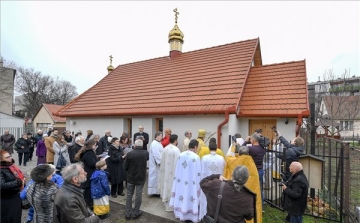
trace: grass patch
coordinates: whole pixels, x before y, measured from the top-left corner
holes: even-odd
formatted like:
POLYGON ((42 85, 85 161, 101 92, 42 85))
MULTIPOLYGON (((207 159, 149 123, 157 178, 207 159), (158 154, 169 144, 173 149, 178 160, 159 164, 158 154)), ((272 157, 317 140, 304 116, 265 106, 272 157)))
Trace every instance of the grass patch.
MULTIPOLYGON (((266 223, 278 223, 283 222, 287 214, 287 213, 280 210, 276 208, 274 208, 269 205, 265 205, 264 207, 265 213, 263 213, 263 222, 266 223)), ((303 218, 303 223, 323 223, 330 222, 332 221, 320 219, 304 215, 303 218)))

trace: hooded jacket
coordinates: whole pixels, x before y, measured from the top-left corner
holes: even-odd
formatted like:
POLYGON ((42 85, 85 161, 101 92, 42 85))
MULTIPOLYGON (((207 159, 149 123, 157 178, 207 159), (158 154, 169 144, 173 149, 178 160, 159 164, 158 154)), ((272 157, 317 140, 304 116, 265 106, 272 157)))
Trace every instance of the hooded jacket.
POLYGON ((110 195, 110 189, 106 172, 102 170, 96 170, 92 175, 90 179, 91 183, 91 197, 94 199, 98 199, 106 195, 110 195))

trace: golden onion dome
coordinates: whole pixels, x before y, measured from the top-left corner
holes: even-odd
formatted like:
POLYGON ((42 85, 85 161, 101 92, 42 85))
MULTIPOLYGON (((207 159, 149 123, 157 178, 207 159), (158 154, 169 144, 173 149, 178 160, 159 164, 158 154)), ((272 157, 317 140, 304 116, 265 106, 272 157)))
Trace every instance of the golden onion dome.
POLYGON ((112 65, 112 59, 113 59, 112 55, 109 56, 110 60, 110 64, 107 68, 108 72, 109 73, 114 70, 114 67, 112 65))
POLYGON ((108 71, 113 71, 114 69, 115 68, 111 65, 110 64, 107 68, 108 71))
POLYGON ((171 31, 169 32, 168 39, 169 42, 173 40, 178 40, 182 43, 184 42, 183 37, 184 39, 184 35, 183 33, 179 28, 177 24, 175 24, 175 25, 171 31))

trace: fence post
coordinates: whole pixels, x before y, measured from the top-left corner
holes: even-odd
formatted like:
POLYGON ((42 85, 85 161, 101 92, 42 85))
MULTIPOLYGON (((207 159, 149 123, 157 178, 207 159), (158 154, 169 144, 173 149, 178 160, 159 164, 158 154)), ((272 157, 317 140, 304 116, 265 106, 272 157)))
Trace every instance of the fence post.
POLYGON ((344 143, 344 148, 343 165, 344 170, 343 179, 344 185, 343 183, 343 187, 344 195, 343 193, 344 203, 343 201, 344 207, 344 211, 343 209, 344 215, 344 222, 346 223, 350 223, 350 216, 349 218, 350 210, 350 166, 349 147, 349 143, 344 143))

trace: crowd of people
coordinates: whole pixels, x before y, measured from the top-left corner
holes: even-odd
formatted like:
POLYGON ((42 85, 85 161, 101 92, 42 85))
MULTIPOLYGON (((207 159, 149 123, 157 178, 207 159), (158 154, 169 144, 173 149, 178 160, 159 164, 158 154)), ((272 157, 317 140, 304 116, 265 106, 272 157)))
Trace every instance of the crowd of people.
MULTIPOLYGON (((139 126, 139 132, 135 133, 132 139, 124 132, 119 138, 111 136, 111 131, 107 130, 102 138, 88 129, 86 137, 79 132, 72 134, 69 130, 61 134, 55 129, 45 134, 40 130, 34 137, 30 134, 24 134, 17 141, 9 136, 8 130, 1 138, 1 219, 9 223, 21 221, 21 207, 26 201, 31 205, 26 223, 34 222, 97 222, 110 216, 109 197, 126 196, 125 220, 141 218, 142 192, 147 178, 147 195, 160 198, 164 204, 165 211, 174 213, 175 217, 184 222, 199 222, 206 218, 217 218, 219 222, 262 222, 264 199, 262 191, 264 168, 264 157, 267 149, 263 144, 261 131, 256 131, 244 141, 239 133, 235 134, 232 144, 225 155, 218 146, 215 138, 205 139, 206 131, 199 128, 197 138, 193 140, 191 131, 186 131, 182 149, 178 148, 178 135, 172 133, 171 128, 166 128, 164 132, 155 132, 153 141, 149 143, 149 135, 145 132, 143 126, 139 126), (36 147, 37 165, 31 172, 28 182, 18 166, 26 165, 31 158, 36 147), (12 157, 14 146, 18 154, 18 165, 12 157), (218 194, 222 192, 222 199, 218 208, 218 194), (220 190, 222 181, 224 190, 220 190), (133 206, 134 193, 136 198, 133 206)), ((303 140, 300 136, 289 142, 277 132, 278 138, 288 149, 285 163, 287 167, 286 182, 282 187, 284 196, 284 208, 289 214, 285 220, 293 223, 302 222, 302 215, 305 211, 308 185, 307 179, 303 172, 301 163, 297 162, 299 155, 303 154, 303 140)))

